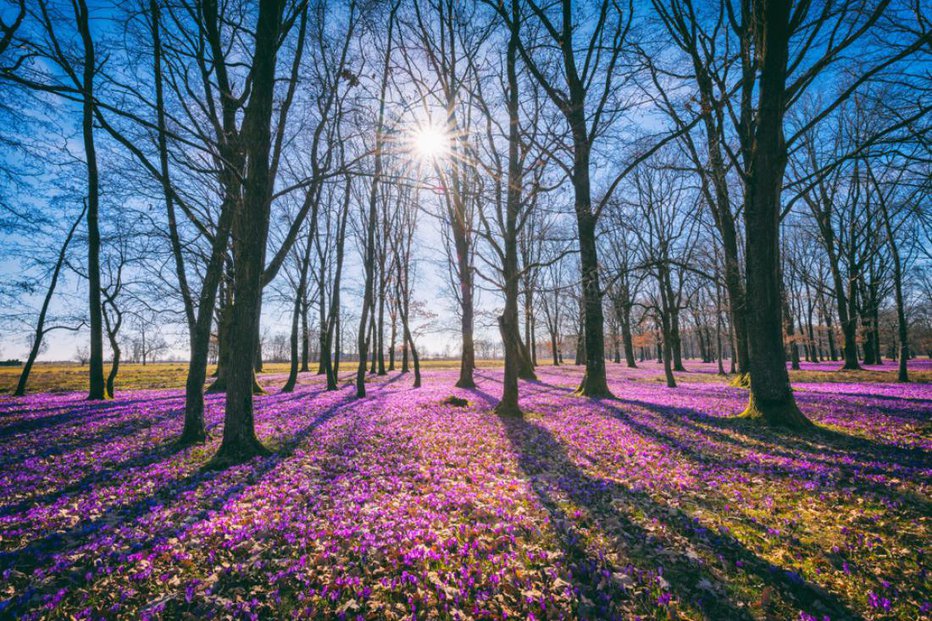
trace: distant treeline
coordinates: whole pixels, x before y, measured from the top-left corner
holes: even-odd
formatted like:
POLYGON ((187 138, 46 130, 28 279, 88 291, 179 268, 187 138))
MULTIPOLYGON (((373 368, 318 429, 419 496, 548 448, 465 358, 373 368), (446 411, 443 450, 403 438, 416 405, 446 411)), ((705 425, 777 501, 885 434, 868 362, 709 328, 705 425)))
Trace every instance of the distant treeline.
POLYGON ((23 361, 19 359, 9 359, 0 361, 0 366, 7 367, 19 367, 23 365, 23 361))

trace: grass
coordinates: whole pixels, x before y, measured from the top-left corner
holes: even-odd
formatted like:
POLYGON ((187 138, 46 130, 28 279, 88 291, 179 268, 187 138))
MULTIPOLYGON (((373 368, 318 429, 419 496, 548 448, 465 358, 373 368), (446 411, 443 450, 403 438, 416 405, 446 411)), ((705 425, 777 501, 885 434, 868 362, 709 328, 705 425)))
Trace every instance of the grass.
MULTIPOLYGON (((130 390, 183 388, 188 367, 182 362, 161 362, 144 365, 128 363, 122 364, 116 382, 116 391, 130 390)), ((27 389, 29 393, 54 393, 86 390, 88 368, 76 363, 38 363, 32 371, 27 389)), ((790 371, 791 382, 821 383, 832 382, 859 383, 877 383, 896 382, 896 367, 889 361, 883 369, 872 368, 856 371, 832 369, 832 364, 840 363, 820 363, 819 368, 790 371)), ((687 359, 686 366, 699 371, 674 373, 678 381, 719 383, 724 380, 714 372, 714 365, 696 363, 687 359)), ((11 394, 16 387, 21 371, 21 367, 0 367, 0 394, 11 394)), ((420 362, 424 370, 438 370, 458 368, 459 360, 429 359, 420 362)), ((289 373, 288 363, 265 363, 260 379, 289 373)), ((917 382, 932 382, 932 365, 909 370, 911 380, 917 382)), ((484 369, 500 368, 504 362, 495 359, 477 360, 477 368, 484 369)), ((631 377, 632 381, 664 382, 663 378, 652 374, 641 377, 631 377)), ((652 371, 661 369, 655 361, 641 361, 638 367, 652 371)), ((355 368, 355 361, 343 362, 343 372, 355 368)), ((208 376, 214 372, 215 366, 209 366, 208 376)), ((551 365, 546 363, 540 366, 545 369, 551 365)), ((105 365, 105 378, 110 369, 105 365)))

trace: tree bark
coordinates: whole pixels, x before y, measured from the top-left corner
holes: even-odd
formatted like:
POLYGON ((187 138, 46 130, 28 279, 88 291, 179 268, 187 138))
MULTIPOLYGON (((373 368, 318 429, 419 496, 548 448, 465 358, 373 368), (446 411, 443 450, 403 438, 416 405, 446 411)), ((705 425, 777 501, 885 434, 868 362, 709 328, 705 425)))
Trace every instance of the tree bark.
MULTIPOLYGON (((520 129, 518 84, 516 66, 520 24, 517 0, 512 0, 512 17, 506 59, 507 87, 507 105, 509 121, 509 140, 505 227, 503 240, 504 250, 503 272, 505 301, 503 313, 498 320, 505 354, 502 398, 495 409, 499 415, 518 416, 522 414, 518 401, 519 395, 518 379, 522 346, 519 328, 518 304, 519 288, 517 223, 521 204, 521 191, 523 183, 523 173, 519 153, 520 129)), ((529 364, 526 349, 523 356, 525 364, 529 364)))
POLYGON ((300 372, 309 372, 309 358, 310 340, 308 314, 309 314, 309 305, 302 299, 301 310, 301 363, 300 372))
POLYGON ((93 123, 95 111, 94 90, 94 81, 97 68, 94 43, 90 30, 88 8, 85 0, 76 0, 74 5, 78 30, 83 44, 82 117, 82 131, 86 161, 87 181, 88 288, 90 340, 88 400, 101 400, 106 398, 103 371, 103 328, 100 282, 100 250, 101 242, 99 224, 99 174, 93 123))
POLYGON ((281 25, 282 6, 280 0, 260 0, 252 66, 252 87, 243 122, 243 142, 247 156, 244 199, 233 220, 234 280, 231 356, 227 390, 223 437, 220 448, 210 463, 212 467, 225 467, 268 452, 255 435, 253 401, 254 356, 257 349, 264 260, 268 233, 273 181, 270 175, 271 120, 272 114, 278 37, 281 25))
POLYGON ((892 261, 897 324, 897 339, 899 344, 898 359, 898 382, 909 382, 907 363, 909 356, 909 339, 902 283, 902 265, 898 245, 896 241, 887 203, 871 170, 868 167, 868 172, 874 182, 878 187, 879 203, 888 245, 890 249, 892 261))
POLYGON ((789 5, 781 0, 765 0, 761 13, 762 40, 759 48, 762 53, 758 96, 759 110, 748 174, 745 216, 747 257, 747 297, 749 316, 756 320, 748 323, 748 340, 750 359, 750 386, 749 405, 741 416, 761 419, 769 424, 804 430, 812 425, 796 406, 786 368, 781 325, 781 284, 779 242, 780 199, 786 162, 786 151, 783 134, 783 116, 789 41, 789 5))
POLYGON ((356 397, 361 398, 366 396, 365 380, 366 364, 369 342, 366 334, 369 329, 370 313, 374 311, 375 245, 375 235, 378 201, 382 170, 382 153, 386 97, 390 72, 390 63, 392 48, 392 38, 398 4, 392 6, 389 18, 387 40, 383 63, 380 87, 379 110, 376 125, 374 156, 374 169, 370 187, 364 263, 365 279, 364 295, 360 318, 357 343, 359 357, 356 376, 356 397))
POLYGON ((289 376, 281 392, 293 392, 296 385, 299 369, 299 326, 302 313, 302 307, 306 293, 312 241, 308 239, 304 254, 301 260, 299 280, 294 303, 290 342, 290 369, 289 376))
POLYGON ((607 386, 604 347, 604 323, 602 306, 602 293, 600 288, 596 239, 596 216, 592 213, 589 171, 589 141, 586 135, 586 119, 581 107, 578 112, 571 115, 573 120, 574 155, 573 182, 578 233, 584 307, 584 328, 586 369, 576 394, 596 398, 609 398, 614 397, 607 386))

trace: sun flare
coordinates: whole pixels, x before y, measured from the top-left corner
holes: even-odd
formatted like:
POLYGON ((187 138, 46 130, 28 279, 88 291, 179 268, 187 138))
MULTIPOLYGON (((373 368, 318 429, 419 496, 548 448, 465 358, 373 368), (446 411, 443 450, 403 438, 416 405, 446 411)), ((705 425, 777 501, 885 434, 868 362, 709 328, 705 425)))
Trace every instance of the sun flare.
POLYGON ((414 136, 413 145, 415 153, 422 159, 427 160, 437 159, 443 157, 448 150, 449 146, 449 139, 446 133, 437 127, 430 126, 426 126, 418 129, 414 136))

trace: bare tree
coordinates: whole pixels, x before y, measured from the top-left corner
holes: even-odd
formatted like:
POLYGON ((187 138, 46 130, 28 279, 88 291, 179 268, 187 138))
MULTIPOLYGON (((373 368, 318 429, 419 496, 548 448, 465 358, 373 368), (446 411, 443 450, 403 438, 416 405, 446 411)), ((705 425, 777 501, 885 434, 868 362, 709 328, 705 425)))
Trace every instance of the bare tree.
POLYGON ((36 321, 35 330, 32 337, 30 351, 19 378, 14 394, 16 396, 26 395, 26 387, 32 367, 43 346, 45 335, 51 331, 61 329, 75 330, 75 327, 60 325, 45 326, 45 324, 50 305, 66 258, 68 247, 78 226, 85 215, 86 209, 86 203, 84 208, 69 230, 59 252, 52 271, 48 287, 36 321))

